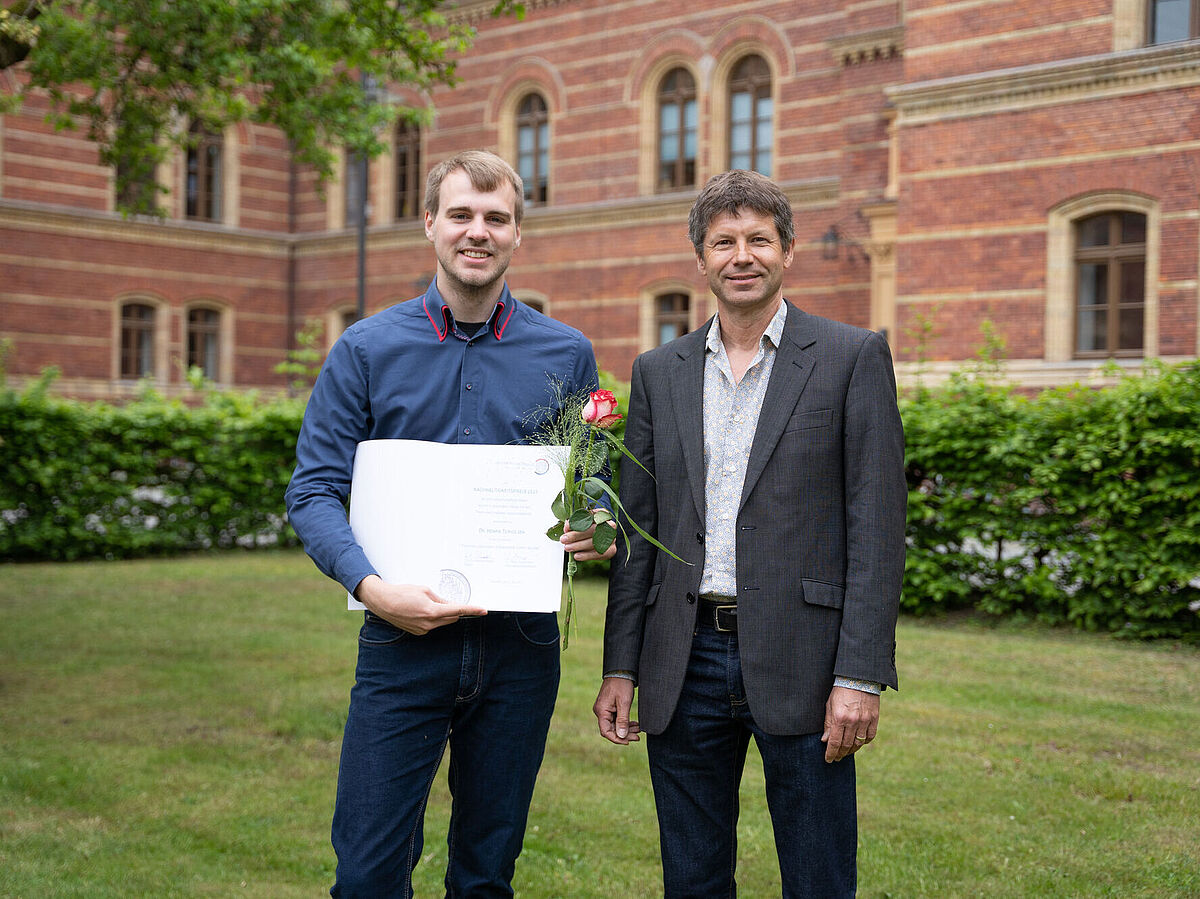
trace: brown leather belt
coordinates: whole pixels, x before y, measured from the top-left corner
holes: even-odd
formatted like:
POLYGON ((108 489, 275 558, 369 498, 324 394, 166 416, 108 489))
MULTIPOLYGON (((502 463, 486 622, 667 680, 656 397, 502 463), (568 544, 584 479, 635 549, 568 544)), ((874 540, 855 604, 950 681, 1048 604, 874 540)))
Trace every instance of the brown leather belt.
POLYGON ((698 605, 698 624, 711 627, 721 633, 737 633, 737 607, 736 603, 702 597, 698 605))

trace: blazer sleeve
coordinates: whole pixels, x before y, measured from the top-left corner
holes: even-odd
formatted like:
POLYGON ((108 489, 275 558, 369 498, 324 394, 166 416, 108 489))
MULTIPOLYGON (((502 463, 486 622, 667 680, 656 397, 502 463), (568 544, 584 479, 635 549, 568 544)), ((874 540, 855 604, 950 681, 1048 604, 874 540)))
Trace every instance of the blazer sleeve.
POLYGON ((656 550, 629 525, 629 517, 649 534, 658 534, 658 513, 656 487, 652 410, 645 384, 644 359, 638 358, 634 364, 631 379, 631 390, 624 439, 626 447, 646 470, 624 458, 621 463, 619 495, 624 511, 621 523, 624 535, 617 538, 618 547, 611 566, 604 638, 603 671, 628 671, 636 675, 642 642, 646 598, 650 590, 656 561, 656 550))
POLYGON ((847 563, 846 594, 834 674, 898 687, 895 663, 895 632, 904 567, 907 490, 904 469, 904 441, 891 356, 886 340, 872 331, 861 346, 850 377, 844 413, 845 494, 847 563))

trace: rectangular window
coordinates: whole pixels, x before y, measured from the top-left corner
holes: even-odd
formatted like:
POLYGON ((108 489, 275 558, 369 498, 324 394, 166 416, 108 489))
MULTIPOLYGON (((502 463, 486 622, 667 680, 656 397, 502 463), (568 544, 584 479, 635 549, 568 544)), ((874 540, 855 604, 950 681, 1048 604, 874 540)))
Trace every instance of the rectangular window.
POLYGON ((662 294, 655 298, 655 322, 658 345, 664 344, 686 334, 689 329, 689 296, 683 293, 662 294))
POLYGON ((187 218, 208 221, 220 221, 222 214, 222 165, 223 143, 221 136, 194 125, 190 134, 191 144, 187 150, 186 169, 185 213, 187 218))
POLYGON ((1153 45, 1194 39, 1198 36, 1197 29, 1200 16, 1200 0, 1148 0, 1148 43, 1153 45))
POLYGON ((220 314, 217 310, 204 308, 189 309, 187 320, 187 363, 189 368, 195 367, 201 370, 205 378, 218 381, 219 373, 220 329, 220 314))
POLYGON ((121 315, 120 377, 124 379, 138 379, 154 375, 154 349, 155 310, 153 306, 143 304, 132 303, 122 306, 121 315))
POLYGON ((1075 228, 1076 334, 1075 353, 1076 357, 1135 356, 1143 351, 1145 344, 1144 324, 1146 289, 1146 216, 1133 212, 1106 212, 1077 222, 1075 228))

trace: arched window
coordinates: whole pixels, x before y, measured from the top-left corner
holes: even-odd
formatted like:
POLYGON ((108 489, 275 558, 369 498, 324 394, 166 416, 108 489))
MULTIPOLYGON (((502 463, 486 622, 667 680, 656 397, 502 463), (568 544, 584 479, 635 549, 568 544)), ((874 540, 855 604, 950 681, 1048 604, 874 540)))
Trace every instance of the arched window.
POLYGON ((194 367, 201 370, 205 378, 212 380, 219 380, 220 372, 220 337, 221 313, 216 309, 200 307, 188 309, 186 324, 187 354, 187 364, 189 369, 194 367))
POLYGON ((685 68, 675 68, 666 74, 661 83, 658 94, 658 188, 662 190, 679 189, 694 185, 696 176, 697 134, 697 93, 692 75, 685 68))
POLYGON ((124 379, 137 379, 155 376, 155 322, 156 310, 154 306, 142 303, 126 303, 121 306, 120 349, 120 377, 124 379))
POLYGON ((211 221, 220 221, 222 217, 222 185, 223 139, 221 135, 211 133, 198 124, 193 124, 190 130, 186 161, 186 181, 185 214, 188 219, 211 221))
POLYGON ((654 324, 657 343, 661 345, 686 334, 690 329, 690 300, 687 294, 674 292, 657 295, 654 301, 654 324))
POLYGON ((770 177, 772 173, 773 106, 771 92, 771 75, 767 63, 760 56, 752 55, 744 58, 735 66, 731 74, 729 86, 729 118, 728 125, 729 169, 753 170, 770 177))
POLYGON ((343 226, 348 229, 359 227, 361 217, 364 225, 368 214, 367 207, 368 198, 366 182, 369 177, 367 158, 363 154, 346 149, 344 169, 344 213, 343 226))
POLYGON ((1147 32, 1149 44, 1157 44, 1194 39, 1200 36, 1198 22, 1200 18, 1200 0, 1149 0, 1147 7, 1147 32))
POLYGON ((1075 352, 1077 358, 1142 355, 1145 337, 1147 216, 1127 210, 1102 213, 1078 220, 1075 227, 1075 279, 1076 283, 1075 352))
POLYGON ((548 195, 549 147, 549 120, 547 104, 540 94, 530 93, 521 100, 517 108, 516 124, 517 134, 517 170, 523 180, 525 200, 534 203, 546 202, 548 195))
POLYGON ((408 121, 401 121, 396 126, 393 153, 395 171, 395 219, 400 220, 420 217, 422 212, 420 146, 420 130, 418 126, 408 121))

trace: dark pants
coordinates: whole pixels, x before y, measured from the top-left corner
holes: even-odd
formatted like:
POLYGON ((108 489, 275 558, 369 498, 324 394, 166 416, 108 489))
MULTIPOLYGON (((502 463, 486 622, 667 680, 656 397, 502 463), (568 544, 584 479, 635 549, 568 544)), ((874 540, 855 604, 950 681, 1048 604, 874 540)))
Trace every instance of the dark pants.
POLYGON ((696 633, 681 697, 669 727, 661 734, 647 737, 648 757, 659 822, 666 899, 736 897, 736 833, 739 787, 749 741, 753 735, 763 761, 767 801, 772 819, 784 897, 820 899, 854 896, 856 885, 857 816, 853 756, 833 764, 826 764, 820 734, 782 736, 766 734, 756 724, 745 701, 736 634, 722 633, 703 625, 696 633))
POLYGON ((342 748, 332 840, 338 859, 334 897, 412 897, 411 874, 422 854, 424 813, 432 783, 447 744, 450 750, 449 784, 453 799, 448 838, 447 897, 512 896, 511 881, 522 844, 532 792, 541 760, 559 681, 558 627, 555 614, 494 612, 480 619, 467 619, 420 636, 408 635, 368 612, 360 634, 357 672, 342 748))

